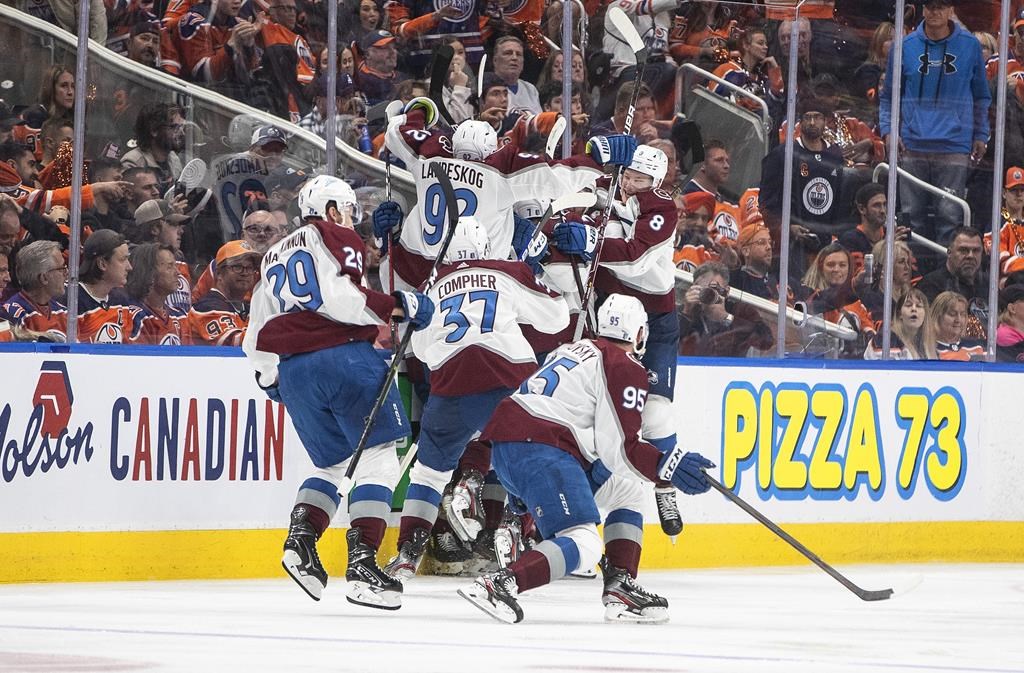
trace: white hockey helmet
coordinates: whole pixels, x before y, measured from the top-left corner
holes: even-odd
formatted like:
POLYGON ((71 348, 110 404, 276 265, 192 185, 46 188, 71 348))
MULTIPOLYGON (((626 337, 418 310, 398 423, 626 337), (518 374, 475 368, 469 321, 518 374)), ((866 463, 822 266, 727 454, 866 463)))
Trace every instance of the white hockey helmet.
POLYGON ((482 161, 492 154, 497 150, 497 135, 494 129, 488 122, 475 120, 465 120, 457 126, 452 136, 453 155, 457 159, 482 161))
POLYGON ((639 299, 627 295, 617 294, 610 294, 601 306, 598 312, 598 322, 597 329, 598 335, 617 340, 632 343, 636 354, 641 357, 645 351, 648 332, 647 313, 639 299))
POLYGON ((544 215, 544 208, 539 200, 535 199, 525 199, 515 203, 513 207, 515 214, 523 218, 534 220, 539 220, 544 215))
POLYGON ((490 259, 490 242, 488 234, 484 227, 474 216, 461 216, 459 220, 454 234, 444 257, 444 262, 451 264, 463 261, 490 259))
POLYGON ((628 168, 649 176, 653 177, 653 188, 659 188, 667 172, 668 162, 666 154, 660 149, 647 145, 639 145, 634 152, 631 163, 628 168))
POLYGON ((362 210, 355 193, 351 186, 343 180, 329 175, 319 175, 307 181, 299 193, 297 200, 301 219, 314 218, 326 220, 328 205, 333 202, 339 210, 343 210, 343 206, 350 205, 353 226, 357 224, 362 220, 362 210))

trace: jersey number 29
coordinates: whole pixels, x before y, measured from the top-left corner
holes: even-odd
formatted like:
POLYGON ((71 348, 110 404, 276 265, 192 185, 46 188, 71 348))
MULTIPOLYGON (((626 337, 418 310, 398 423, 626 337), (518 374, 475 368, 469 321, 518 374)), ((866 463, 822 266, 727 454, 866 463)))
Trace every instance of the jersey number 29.
POLYGON ((273 284, 272 292, 279 302, 281 313, 303 310, 316 311, 324 304, 316 272, 314 259, 308 251, 299 249, 295 251, 285 262, 273 265, 266 270, 266 276, 273 284))

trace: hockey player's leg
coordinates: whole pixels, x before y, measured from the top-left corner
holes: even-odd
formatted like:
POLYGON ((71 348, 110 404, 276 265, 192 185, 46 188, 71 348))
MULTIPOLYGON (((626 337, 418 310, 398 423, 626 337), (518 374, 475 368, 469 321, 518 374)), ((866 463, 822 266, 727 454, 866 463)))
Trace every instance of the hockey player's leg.
POLYGON ((376 555, 387 527, 387 518, 390 512, 394 485, 398 476, 398 462, 394 441, 367 448, 356 470, 353 488, 349 498, 349 513, 351 520, 351 528, 346 537, 348 545, 348 565, 345 576, 349 586, 347 598, 349 602, 370 607, 395 610, 401 607, 402 582, 385 573, 376 563, 376 555))
POLYGON ((490 469, 490 449, 480 441, 472 440, 466 446, 458 466, 457 476, 452 485, 450 496, 443 499, 442 504, 446 519, 461 542, 473 542, 484 526, 484 477, 490 469))
POLYGON ((484 516, 483 526, 472 545, 473 557, 470 562, 466 564, 465 572, 469 574, 478 574, 498 569, 499 564, 496 554, 496 532, 502 524, 505 514, 506 491, 492 470, 485 475, 483 487, 481 491, 483 512, 484 516))
MULTIPOLYGON (((438 471, 426 465, 422 459, 415 464, 410 472, 410 484, 406 494, 402 512, 398 542, 398 553, 386 566, 385 571, 390 575, 404 581, 415 575, 424 553, 430 532, 437 518, 439 505, 443 491, 451 476, 451 471, 438 471)), ((431 460, 429 446, 425 460, 431 460)))
POLYGON ((642 549, 643 527, 642 505, 647 491, 639 481, 615 475, 595 493, 595 498, 602 511, 608 511, 604 527, 604 540, 605 556, 600 563, 604 582, 602 601, 605 606, 605 620, 613 622, 662 623, 668 620, 668 600, 647 591, 635 581, 642 549))
MULTIPOLYGON (((642 431, 644 438, 665 454, 676 447, 674 416, 672 412, 679 336, 678 318, 673 313, 660 314, 648 314, 650 334, 642 361, 648 372, 650 387, 648 399, 643 412, 643 424, 642 431)), ((655 498, 662 529, 667 535, 674 537, 682 532, 683 524, 675 499, 675 489, 668 487, 655 489, 655 498)))
POLYGON ((336 466, 325 469, 319 469, 303 482, 298 492, 295 505, 290 516, 290 527, 284 546, 282 566, 292 579, 314 600, 319 600, 328 580, 328 575, 318 555, 316 544, 334 516, 340 504, 340 498, 337 485, 344 476, 344 466, 336 466))

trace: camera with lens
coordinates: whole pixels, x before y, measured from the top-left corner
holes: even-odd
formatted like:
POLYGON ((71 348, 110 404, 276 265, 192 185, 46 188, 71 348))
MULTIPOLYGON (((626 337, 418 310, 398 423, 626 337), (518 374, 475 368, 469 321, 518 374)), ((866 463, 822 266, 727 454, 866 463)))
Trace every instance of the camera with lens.
POLYGON ((712 287, 705 287, 700 292, 698 299, 701 304, 708 305, 712 305, 718 302, 720 295, 716 289, 712 287))

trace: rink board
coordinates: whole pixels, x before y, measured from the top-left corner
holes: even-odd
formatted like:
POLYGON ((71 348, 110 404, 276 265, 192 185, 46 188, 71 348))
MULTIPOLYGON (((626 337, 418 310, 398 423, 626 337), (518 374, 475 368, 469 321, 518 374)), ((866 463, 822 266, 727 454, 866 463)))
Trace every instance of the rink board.
MULTIPOLYGON (((256 386, 246 360, 228 349, 129 349, 55 353, 26 349, 0 352, 4 380, 0 428, 0 581, 276 577, 287 514, 310 465, 283 408, 267 399, 256 386)), ((994 365, 908 367, 847 363, 681 360, 675 385, 678 441, 715 461, 715 476, 832 563, 923 561, 1024 561, 1024 499, 1017 484, 1024 469, 1018 430, 1024 391, 1023 371, 994 365)), ((655 568, 795 564, 802 558, 719 494, 678 498, 687 527, 674 546, 660 531, 650 499, 642 565, 655 568)), ((343 555, 342 518, 324 541, 324 556, 338 573, 343 555)), ((389 536, 382 555, 394 547, 389 536)))

